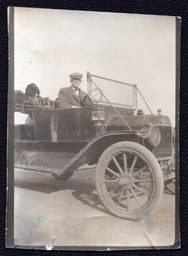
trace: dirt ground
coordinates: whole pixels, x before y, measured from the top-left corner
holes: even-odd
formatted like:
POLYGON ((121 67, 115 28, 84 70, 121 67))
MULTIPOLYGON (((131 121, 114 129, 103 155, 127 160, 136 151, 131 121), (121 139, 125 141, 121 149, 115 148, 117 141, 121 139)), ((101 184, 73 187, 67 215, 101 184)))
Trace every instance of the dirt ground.
POLYGON ((95 187, 95 168, 88 170, 77 170, 69 180, 65 181, 56 180, 52 175, 48 174, 16 169, 15 172, 15 188, 14 211, 14 236, 16 245, 33 246, 42 246, 46 247, 53 246, 54 250, 58 246, 104 246, 108 247, 115 246, 138 246, 136 247, 147 246, 155 247, 162 246, 167 246, 171 247, 175 241, 175 196, 167 193, 164 193, 159 206, 152 214, 147 216, 141 221, 132 221, 119 218, 112 215, 103 207, 97 194, 95 187))

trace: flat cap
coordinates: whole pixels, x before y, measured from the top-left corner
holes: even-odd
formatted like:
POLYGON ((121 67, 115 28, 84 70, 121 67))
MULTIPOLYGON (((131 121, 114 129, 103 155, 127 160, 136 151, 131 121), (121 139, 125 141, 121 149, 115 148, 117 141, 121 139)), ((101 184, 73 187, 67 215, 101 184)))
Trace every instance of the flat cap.
POLYGON ((70 74, 70 77, 74 79, 80 79, 81 80, 83 76, 81 73, 76 73, 78 72, 70 74))

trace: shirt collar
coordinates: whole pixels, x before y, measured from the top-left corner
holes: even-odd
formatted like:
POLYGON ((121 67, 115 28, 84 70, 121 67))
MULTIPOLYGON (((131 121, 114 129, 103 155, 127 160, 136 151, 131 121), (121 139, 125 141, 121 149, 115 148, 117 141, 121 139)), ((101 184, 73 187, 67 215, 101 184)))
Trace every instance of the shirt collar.
POLYGON ((74 88, 72 85, 73 90, 76 91, 80 91, 82 89, 78 88, 74 88))

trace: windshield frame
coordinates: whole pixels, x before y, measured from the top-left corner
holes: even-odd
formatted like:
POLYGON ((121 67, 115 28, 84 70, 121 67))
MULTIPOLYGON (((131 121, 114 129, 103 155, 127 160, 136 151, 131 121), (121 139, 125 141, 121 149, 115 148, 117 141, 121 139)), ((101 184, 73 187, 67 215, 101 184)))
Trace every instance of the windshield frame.
POLYGON ((106 106, 108 106, 112 104, 114 107, 118 107, 132 109, 134 110, 137 109, 137 87, 135 84, 131 84, 115 80, 104 77, 99 76, 88 73, 87 72, 88 90, 88 94, 94 104, 100 104, 106 106), (132 94, 133 104, 131 105, 119 103, 111 101, 107 98, 105 94, 102 90, 102 88, 98 88, 100 87, 94 82, 94 78, 93 80, 92 77, 111 82, 113 82, 127 86, 132 87, 132 94), (105 95, 101 98, 105 98, 106 101, 98 100, 93 99, 92 91, 98 91, 101 95, 105 95))

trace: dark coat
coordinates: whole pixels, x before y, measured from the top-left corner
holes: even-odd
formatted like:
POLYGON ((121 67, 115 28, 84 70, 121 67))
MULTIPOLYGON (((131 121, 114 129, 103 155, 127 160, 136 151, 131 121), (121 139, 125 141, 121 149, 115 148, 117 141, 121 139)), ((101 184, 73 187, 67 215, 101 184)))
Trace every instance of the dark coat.
POLYGON ((93 104, 91 100, 87 94, 80 89, 79 88, 79 93, 78 97, 71 85, 70 87, 60 89, 58 96, 58 100, 57 98, 58 104, 60 109, 69 109, 73 107, 71 106, 79 106, 84 108, 88 108, 92 106, 93 104))

